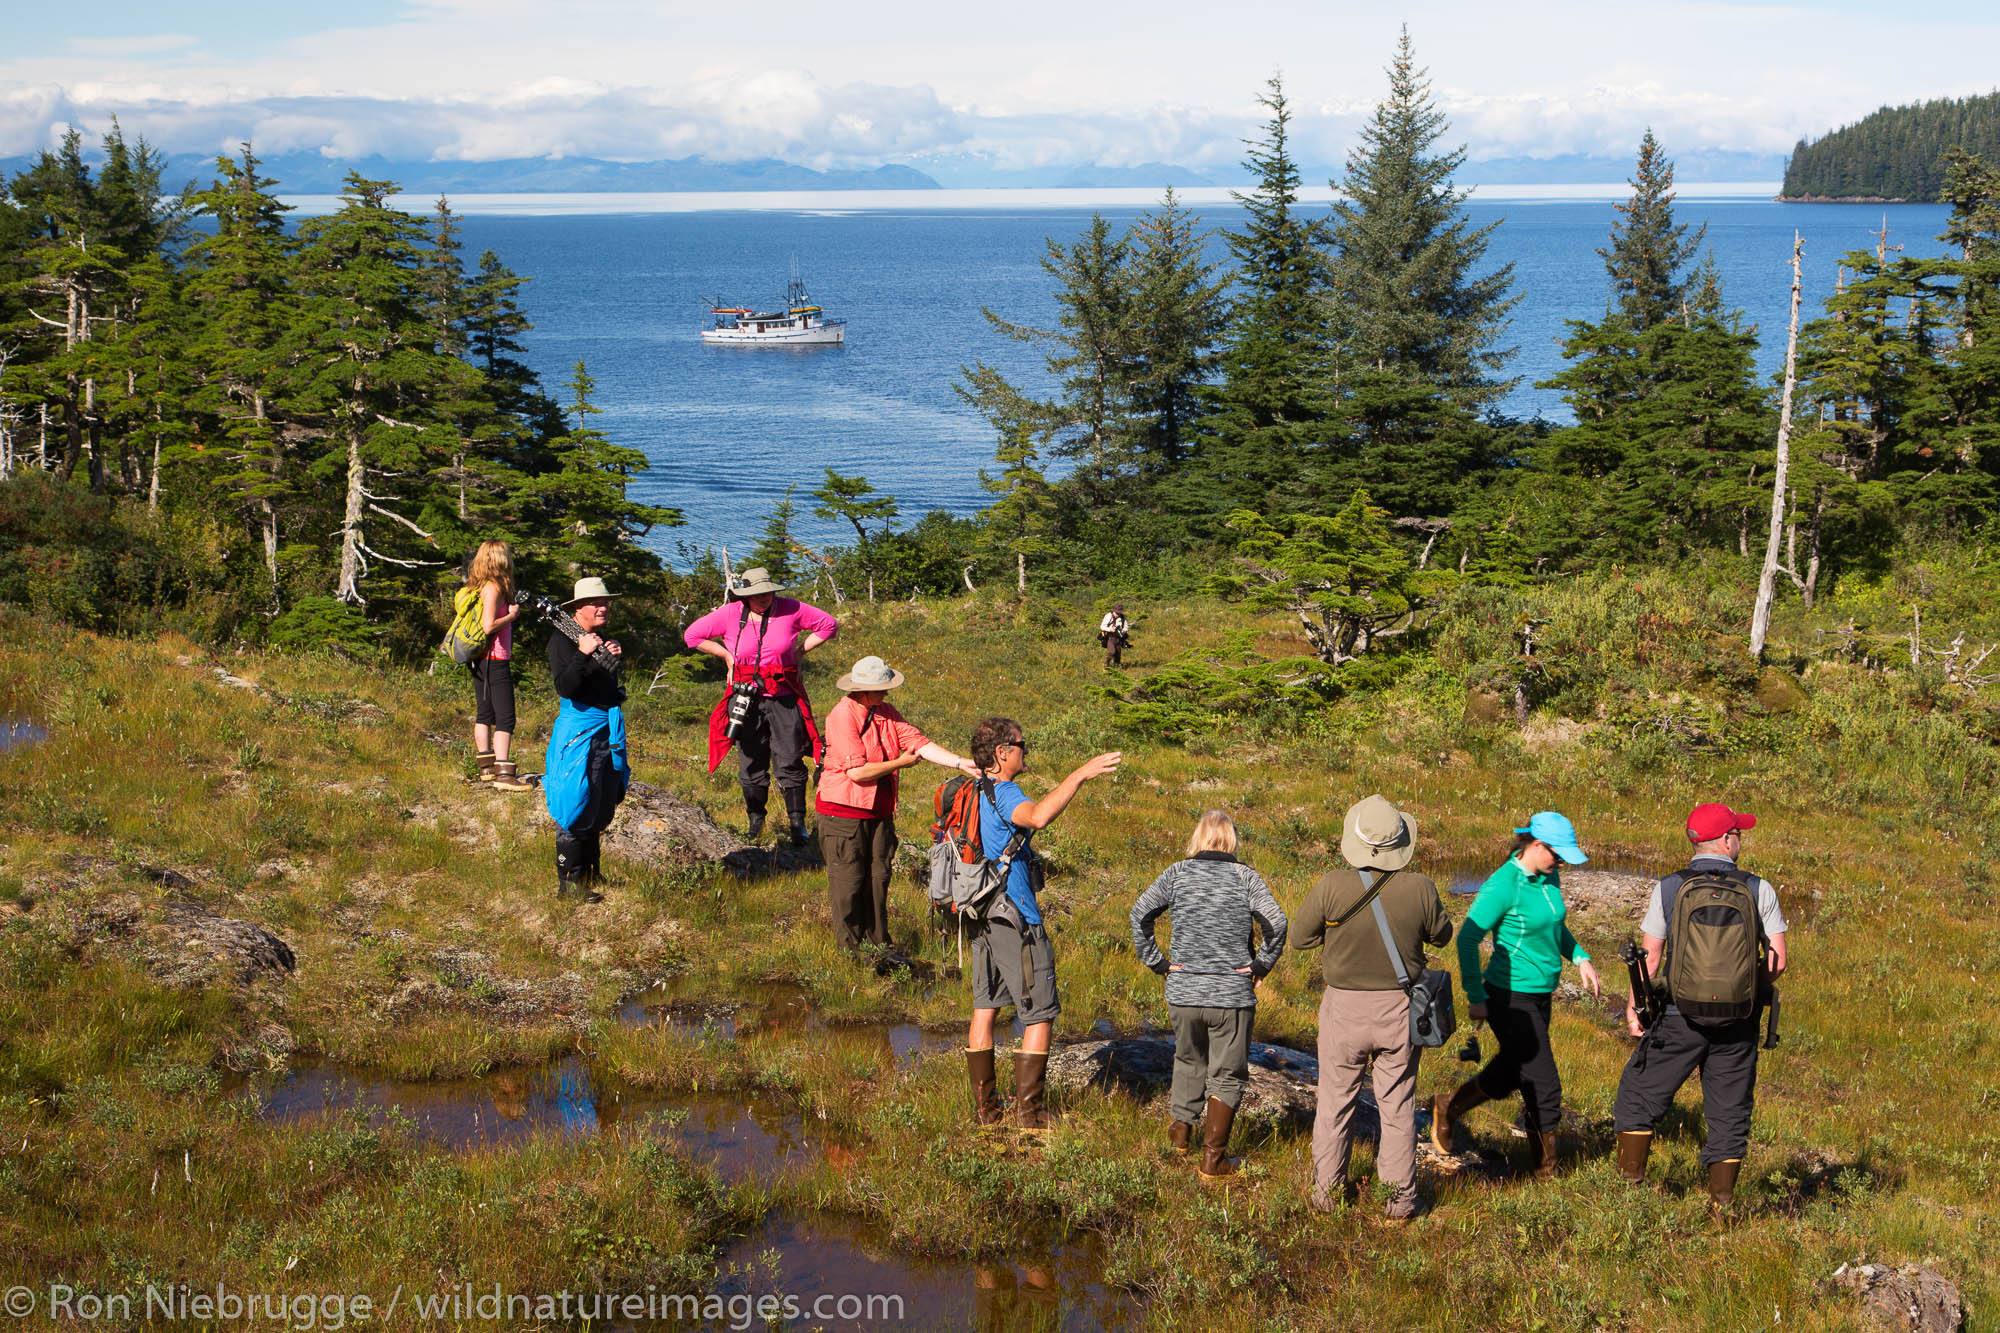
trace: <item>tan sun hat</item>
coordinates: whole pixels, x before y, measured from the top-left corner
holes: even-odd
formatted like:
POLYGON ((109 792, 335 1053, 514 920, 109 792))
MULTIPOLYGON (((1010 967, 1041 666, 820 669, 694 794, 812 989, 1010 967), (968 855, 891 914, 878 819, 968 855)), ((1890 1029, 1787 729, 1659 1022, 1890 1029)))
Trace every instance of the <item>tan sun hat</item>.
POLYGON ((777 593, 783 591, 783 586, 774 580, 766 567, 751 567, 738 572, 729 589, 731 595, 740 598, 769 593, 777 593))
POLYGON ((905 682, 905 675, 889 667, 881 657, 870 655, 855 662, 850 672, 836 681, 836 689, 847 692, 895 689, 905 682))
POLYGON ((1358 802, 1347 811, 1343 824, 1341 851, 1343 858, 1355 869, 1399 870, 1407 866, 1414 857, 1416 829, 1415 822, 1378 794, 1358 802))
POLYGON ((621 596, 609 591, 603 579, 596 577, 588 577, 577 580, 574 584, 572 597, 560 604, 566 609, 588 600, 607 599, 621 596))

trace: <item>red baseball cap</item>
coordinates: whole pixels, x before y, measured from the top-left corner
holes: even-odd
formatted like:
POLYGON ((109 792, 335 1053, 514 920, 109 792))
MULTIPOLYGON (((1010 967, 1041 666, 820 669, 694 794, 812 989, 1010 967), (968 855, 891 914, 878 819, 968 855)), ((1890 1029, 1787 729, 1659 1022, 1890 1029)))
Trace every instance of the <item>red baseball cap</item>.
POLYGON ((1753 815, 1735 811, 1722 803, 1709 803, 1696 806, 1686 821, 1687 831, 1698 841, 1717 840, 1732 830, 1746 830, 1754 827, 1757 821, 1753 815))

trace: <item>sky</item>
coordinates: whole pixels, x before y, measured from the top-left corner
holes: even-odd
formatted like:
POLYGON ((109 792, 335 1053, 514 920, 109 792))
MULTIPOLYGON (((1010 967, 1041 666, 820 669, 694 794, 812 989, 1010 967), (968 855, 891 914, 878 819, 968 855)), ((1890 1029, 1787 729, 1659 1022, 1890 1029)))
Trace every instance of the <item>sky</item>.
POLYGON ((1383 88, 1400 25, 1407 24, 1438 101, 1473 160, 1589 154, 1628 159, 1648 126, 1674 155, 1713 151, 1777 154, 1885 104, 1992 91, 2000 42, 2000 5, 1941 0, 1887 18, 1877 0, 1747 3, 1730 0, 1522 0, 1513 4, 1434 0, 1397 9, 1326 0, 1020 0, 980 5, 868 0, 297 0, 289 6, 218 0, 94 0, 88 6, 0 0, 0 157, 54 145, 72 124, 94 139, 112 119, 170 152, 227 152, 249 137, 264 156, 290 152, 417 161, 538 157, 782 159, 820 168, 898 163, 1020 171, 1072 164, 1134 166, 1161 161, 1238 179, 1241 142, 1264 118, 1255 98, 1278 72, 1296 109, 1295 148, 1304 163, 1338 163, 1383 88), (1885 61, 1875 32, 1912 58, 1885 61))

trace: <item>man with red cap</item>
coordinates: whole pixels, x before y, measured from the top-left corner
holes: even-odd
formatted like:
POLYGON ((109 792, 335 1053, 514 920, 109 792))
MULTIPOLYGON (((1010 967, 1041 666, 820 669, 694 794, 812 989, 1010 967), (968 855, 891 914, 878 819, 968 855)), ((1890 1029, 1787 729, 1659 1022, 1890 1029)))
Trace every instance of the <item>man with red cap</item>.
POLYGON ((1759 1050, 1756 991, 1773 983, 1787 966, 1786 923, 1774 887, 1737 867, 1744 831, 1755 827, 1755 817, 1714 802, 1695 807, 1685 825, 1692 849, 1688 867, 1662 878, 1654 888, 1640 929, 1650 975, 1664 984, 1668 1004, 1649 1034, 1642 1022, 1640 996, 1631 996, 1629 1031, 1643 1038, 1621 1077, 1614 1108, 1619 1172, 1629 1183, 1642 1183, 1654 1128, 1689 1075, 1700 1069, 1707 1140, 1701 1155, 1711 1202, 1719 1209, 1729 1205, 1748 1144, 1759 1050))

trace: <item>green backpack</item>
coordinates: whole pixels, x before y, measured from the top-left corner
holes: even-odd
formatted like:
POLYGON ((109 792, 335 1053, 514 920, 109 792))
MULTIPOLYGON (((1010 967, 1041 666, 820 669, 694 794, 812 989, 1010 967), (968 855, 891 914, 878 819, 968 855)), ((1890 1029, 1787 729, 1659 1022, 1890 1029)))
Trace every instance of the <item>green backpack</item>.
POLYGON ((489 639, 482 629, 484 619, 480 588, 462 587, 453 595, 454 618, 440 646, 440 652, 449 657, 458 665, 468 665, 484 652, 489 639))
POLYGON ((1663 911, 1669 926, 1662 971, 1670 998, 1683 1016, 1690 1021, 1714 1026, 1752 1018, 1757 1010, 1764 939, 1753 877, 1739 870, 1697 870, 1690 867, 1662 883, 1663 911))

